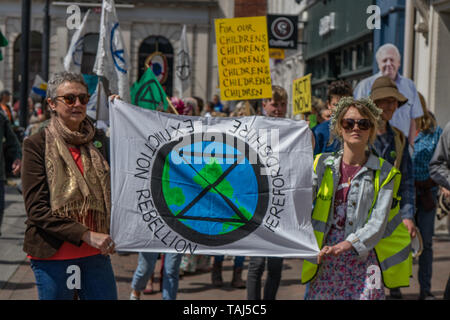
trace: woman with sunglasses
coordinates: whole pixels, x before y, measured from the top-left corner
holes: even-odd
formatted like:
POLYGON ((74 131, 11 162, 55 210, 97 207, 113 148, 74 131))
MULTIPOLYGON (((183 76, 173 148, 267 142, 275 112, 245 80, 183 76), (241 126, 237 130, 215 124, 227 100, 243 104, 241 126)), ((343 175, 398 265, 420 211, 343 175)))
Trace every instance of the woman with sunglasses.
POLYGON ((339 152, 320 154, 314 160, 313 188, 315 196, 312 222, 320 250, 317 261, 303 261, 302 283, 309 283, 304 298, 310 300, 330 300, 339 299, 352 300, 385 299, 380 267, 374 250, 384 235, 394 194, 394 182, 398 181, 398 170, 369 151, 369 145, 375 140, 381 111, 371 100, 355 100, 349 96, 341 99, 332 116, 330 124, 331 133, 340 139, 342 148, 339 152))
POLYGON ((117 290, 109 254, 114 253, 114 244, 109 234, 110 212, 110 172, 106 153, 107 141, 103 132, 96 130, 93 124, 86 116, 86 106, 89 100, 88 88, 80 74, 62 72, 54 75, 48 83, 47 99, 52 115, 47 127, 24 140, 22 173, 23 195, 28 218, 23 250, 28 254, 36 280, 39 299, 73 299, 77 297, 88 300, 95 299, 117 299, 117 290))

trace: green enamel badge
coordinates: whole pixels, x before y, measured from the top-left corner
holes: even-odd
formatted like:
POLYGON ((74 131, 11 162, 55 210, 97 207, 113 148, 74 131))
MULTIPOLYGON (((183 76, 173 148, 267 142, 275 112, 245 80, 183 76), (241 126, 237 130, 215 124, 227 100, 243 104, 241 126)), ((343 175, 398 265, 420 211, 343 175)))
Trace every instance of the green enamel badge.
POLYGON ((397 154, 395 151, 391 151, 390 154, 391 158, 396 158, 397 154))
POLYGON ((94 145, 96 148, 101 148, 102 147, 102 143, 100 141, 96 141, 95 140, 94 145))

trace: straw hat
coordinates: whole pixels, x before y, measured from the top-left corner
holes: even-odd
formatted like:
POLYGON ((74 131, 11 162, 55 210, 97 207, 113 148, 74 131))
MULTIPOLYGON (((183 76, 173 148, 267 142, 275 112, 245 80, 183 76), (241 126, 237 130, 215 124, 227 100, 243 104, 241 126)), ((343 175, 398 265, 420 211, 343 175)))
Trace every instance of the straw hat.
POLYGON ((383 76, 376 79, 372 86, 370 98, 374 101, 392 97, 396 99, 399 103, 399 107, 406 103, 409 100, 399 92, 395 82, 388 77, 383 76))

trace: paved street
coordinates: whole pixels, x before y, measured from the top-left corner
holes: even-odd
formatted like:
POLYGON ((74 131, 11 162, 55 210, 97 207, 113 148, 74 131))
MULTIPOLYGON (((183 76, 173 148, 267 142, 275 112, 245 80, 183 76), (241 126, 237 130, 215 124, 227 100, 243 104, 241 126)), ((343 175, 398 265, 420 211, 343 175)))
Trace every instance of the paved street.
MULTIPOLYGON (((7 187, 5 216, 0 241, 0 300, 37 300, 37 294, 34 276, 25 254, 22 250, 24 225, 26 217, 21 196, 15 188, 7 187)), ((233 259, 225 259, 223 275, 225 285, 221 288, 216 288, 211 285, 210 272, 200 272, 193 274, 185 274, 180 281, 178 299, 185 300, 246 300, 246 289, 235 289, 230 287, 233 259)), ((450 267, 450 238, 442 221, 438 221, 436 228, 436 236, 434 240, 434 259, 432 285, 432 293, 438 298, 442 298, 444 289, 449 275, 450 267)), ((284 300, 302 300, 306 286, 300 285, 301 259, 285 259, 281 283, 277 298, 284 300)), ((129 299, 131 279, 137 264, 137 254, 133 253, 125 256, 113 255, 112 260, 118 288, 119 299, 124 300, 129 299)), ((410 287, 401 289, 405 299, 417 299, 419 290, 417 275, 418 266, 416 262, 413 266, 413 276, 410 287)), ((161 292, 141 296, 145 300, 161 300, 161 292)), ((159 279, 160 259, 156 266, 155 289, 159 289, 158 283, 159 279)), ((247 273, 248 259, 246 259, 243 276, 246 280, 247 273)))

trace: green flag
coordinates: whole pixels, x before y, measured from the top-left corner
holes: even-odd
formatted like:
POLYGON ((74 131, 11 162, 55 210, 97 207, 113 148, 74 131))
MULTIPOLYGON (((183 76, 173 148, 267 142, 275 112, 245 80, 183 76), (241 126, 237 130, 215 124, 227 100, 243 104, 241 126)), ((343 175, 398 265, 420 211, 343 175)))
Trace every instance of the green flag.
POLYGON ((133 105, 139 106, 143 108, 162 111, 162 110, 166 111, 168 108, 168 102, 167 97, 161 85, 156 77, 152 71, 151 68, 147 68, 146 72, 142 76, 140 80, 135 82, 131 88, 130 92, 131 96, 131 101, 133 105))
MULTIPOLYGON (((0 47, 6 46, 8 45, 8 41, 3 35, 1 31, 0 32, 0 47)), ((4 59, 3 58, 1 50, 0 51, 0 61, 4 59)))

